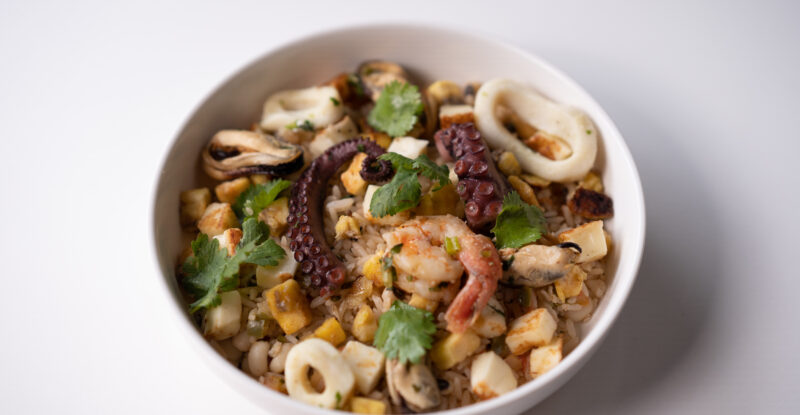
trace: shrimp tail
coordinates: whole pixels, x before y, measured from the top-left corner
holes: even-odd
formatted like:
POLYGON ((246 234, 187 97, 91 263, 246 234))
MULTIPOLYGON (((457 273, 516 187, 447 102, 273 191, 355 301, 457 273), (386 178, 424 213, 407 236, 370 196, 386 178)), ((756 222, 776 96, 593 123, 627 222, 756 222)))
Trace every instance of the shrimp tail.
POLYGON ((498 253, 489 239, 481 235, 476 235, 465 241, 467 244, 458 256, 467 271, 468 278, 466 283, 452 302, 445 315, 448 331, 455 333, 463 332, 472 325, 495 292, 502 273, 502 264, 498 253))

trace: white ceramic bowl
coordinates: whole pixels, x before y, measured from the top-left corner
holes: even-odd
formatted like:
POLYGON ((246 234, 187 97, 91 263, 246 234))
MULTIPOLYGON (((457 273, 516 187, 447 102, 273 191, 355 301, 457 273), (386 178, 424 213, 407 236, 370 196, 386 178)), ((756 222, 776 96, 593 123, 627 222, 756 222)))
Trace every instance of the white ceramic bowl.
POLYGON ((197 108, 179 133, 164 160, 154 197, 153 210, 153 235, 160 278, 169 294, 169 310, 196 350, 219 376, 227 380, 236 390, 269 412, 314 413, 330 412, 309 406, 266 388, 227 362, 211 348, 194 325, 181 298, 174 274, 177 258, 184 247, 178 217, 180 191, 209 183, 200 169, 200 151, 215 132, 225 128, 245 128, 258 119, 266 97, 274 91, 320 83, 343 71, 352 70, 364 59, 381 58, 401 63, 418 80, 425 82, 443 78, 458 82, 483 81, 497 77, 506 77, 530 84, 552 99, 580 108, 590 116, 600 131, 601 142, 597 165, 602 172, 606 191, 614 199, 615 217, 606 223, 615 243, 607 264, 610 283, 606 294, 591 320, 582 326, 583 338, 580 344, 553 370, 501 397, 447 412, 454 414, 492 413, 497 415, 520 412, 538 403, 566 382, 592 355, 619 314, 636 278, 644 244, 645 218, 643 195, 637 170, 621 135, 607 114, 584 90, 568 77, 544 61, 520 49, 470 34, 427 26, 405 25, 374 25, 333 30, 296 41, 268 53, 227 80, 197 108))

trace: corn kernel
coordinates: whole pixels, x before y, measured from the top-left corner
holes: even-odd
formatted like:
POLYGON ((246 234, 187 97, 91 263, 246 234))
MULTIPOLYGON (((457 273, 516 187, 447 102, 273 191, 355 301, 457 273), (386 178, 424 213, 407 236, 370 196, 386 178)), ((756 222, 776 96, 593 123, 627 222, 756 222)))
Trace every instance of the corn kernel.
POLYGON ((371 343, 373 340, 378 327, 377 320, 370 306, 363 304, 354 318, 352 332, 355 338, 364 343, 371 343))
POLYGON ((344 215, 340 216, 335 226, 335 240, 341 240, 347 238, 356 238, 361 234, 361 230, 359 225, 357 221, 351 216, 344 215))
POLYGON ((511 185, 517 192, 520 196, 523 201, 529 204, 534 206, 541 207, 541 206, 531 186, 517 176, 511 176, 507 178, 511 185))
POLYGON ((498 160, 498 167, 502 173, 508 176, 517 176, 521 174, 521 168, 517 159, 513 153, 506 151, 501 154, 498 160))

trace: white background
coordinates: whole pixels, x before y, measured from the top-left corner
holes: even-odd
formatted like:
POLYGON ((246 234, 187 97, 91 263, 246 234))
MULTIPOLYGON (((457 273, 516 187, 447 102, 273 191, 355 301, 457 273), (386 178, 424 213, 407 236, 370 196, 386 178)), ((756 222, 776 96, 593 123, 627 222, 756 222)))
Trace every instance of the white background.
POLYGON ((157 168, 175 132, 197 103, 224 78, 265 51, 304 34, 357 22, 395 21, 424 22, 470 29, 518 45, 543 57, 573 76, 606 108, 626 138, 642 175, 647 205, 647 244, 641 274, 621 317, 592 361, 569 383, 531 413, 800 413, 800 284, 797 213, 800 203, 800 6, 787 2, 665 2, 659 5, 640 2, 445 2, 404 0, 389 3, 229 1, 215 5, 143 0, 113 6, 108 1, 43 3, 0 1, 0 196, 0 251, 2 283, 0 302, 0 413, 258 413, 257 409, 212 375, 177 333, 174 320, 161 313, 164 299, 152 264, 148 217, 157 168))

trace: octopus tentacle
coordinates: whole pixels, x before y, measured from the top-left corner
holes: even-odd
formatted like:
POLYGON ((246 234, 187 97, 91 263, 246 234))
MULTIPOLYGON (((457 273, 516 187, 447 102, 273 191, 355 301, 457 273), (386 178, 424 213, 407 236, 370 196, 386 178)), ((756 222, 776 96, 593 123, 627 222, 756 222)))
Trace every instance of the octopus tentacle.
POLYGON ((346 274, 345 266, 333 253, 324 236, 322 209, 329 179, 335 175, 339 168, 359 152, 365 152, 367 156, 362 164, 361 175, 366 181, 373 183, 388 180, 393 173, 390 162, 376 159, 385 151, 374 142, 364 138, 358 138, 345 141, 330 148, 314 160, 293 186, 289 203, 289 214, 287 220, 289 227, 290 248, 303 273, 311 276, 311 286, 320 288, 320 293, 324 295, 337 288, 344 282, 346 274))
POLYGON ((456 160, 454 170, 460 179, 456 188, 459 195, 465 203, 465 212, 468 226, 475 232, 488 233, 494 224, 497 216, 502 208, 503 197, 509 191, 510 187, 504 176, 496 168, 490 154, 488 146, 473 123, 453 124, 445 129, 440 130, 435 134, 436 146, 443 158, 456 160))

